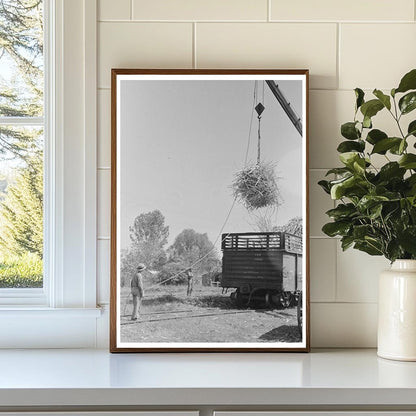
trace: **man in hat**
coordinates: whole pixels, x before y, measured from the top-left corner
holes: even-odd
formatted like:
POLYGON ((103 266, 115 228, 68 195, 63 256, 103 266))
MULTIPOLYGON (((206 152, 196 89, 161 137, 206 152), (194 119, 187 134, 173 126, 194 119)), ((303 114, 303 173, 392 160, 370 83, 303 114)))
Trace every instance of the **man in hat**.
POLYGON ((187 291, 187 296, 191 296, 192 295, 193 287, 193 281, 194 277, 193 273, 192 268, 188 268, 186 272, 187 276, 187 284, 188 282, 187 291))
POLYGON ((131 281, 131 291, 133 298, 133 310, 131 320, 137 320, 139 310, 140 310, 142 298, 144 297, 143 281, 141 272, 147 268, 144 264, 140 263, 137 268, 137 271, 134 275, 131 281))

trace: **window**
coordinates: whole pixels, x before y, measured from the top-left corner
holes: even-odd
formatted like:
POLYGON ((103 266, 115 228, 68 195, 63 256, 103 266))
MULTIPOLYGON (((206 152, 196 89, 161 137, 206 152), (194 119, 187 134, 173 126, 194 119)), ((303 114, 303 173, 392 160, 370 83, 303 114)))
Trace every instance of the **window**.
MULTIPOLYGON (((7 114, 1 114, 2 127, 12 124, 15 129, 22 128, 44 130, 45 140, 43 144, 44 158, 44 246, 43 253, 44 277, 43 288, 2 288, 0 292, 0 348, 19 348, 92 347, 105 344, 107 329, 106 311, 102 314, 96 306, 96 81, 96 0, 42 0, 45 18, 43 27, 45 42, 43 57, 44 63, 44 100, 47 110, 26 122, 13 117, 6 120, 7 114)), ((27 0, 7 0, 12 4, 25 4, 27 0)), ((0 0, 0 14, 2 5, 6 1, 0 0)), ((0 32, 0 49, 3 38, 0 32)), ((44 139, 40 133, 39 142, 44 139)))
MULTIPOLYGON (((0 292, 4 289, 25 289, 44 288, 44 269, 43 265, 44 251, 44 166, 45 122, 44 87, 45 83, 44 34, 44 0, 0 0, 0 292)), ((32 296, 37 292, 27 290, 20 293, 32 296)))

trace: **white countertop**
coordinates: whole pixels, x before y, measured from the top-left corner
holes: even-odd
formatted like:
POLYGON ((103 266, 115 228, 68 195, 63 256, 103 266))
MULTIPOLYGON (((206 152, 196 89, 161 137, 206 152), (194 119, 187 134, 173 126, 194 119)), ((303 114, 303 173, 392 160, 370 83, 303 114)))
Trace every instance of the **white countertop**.
POLYGON ((126 406, 235 405, 352 405, 416 405, 416 363, 395 362, 377 358, 375 350, 335 350, 316 350, 310 353, 253 353, 209 354, 203 353, 163 354, 111 354, 103 350, 0 350, 0 407, 31 406, 85 406, 89 405, 114 406, 122 404, 126 406))

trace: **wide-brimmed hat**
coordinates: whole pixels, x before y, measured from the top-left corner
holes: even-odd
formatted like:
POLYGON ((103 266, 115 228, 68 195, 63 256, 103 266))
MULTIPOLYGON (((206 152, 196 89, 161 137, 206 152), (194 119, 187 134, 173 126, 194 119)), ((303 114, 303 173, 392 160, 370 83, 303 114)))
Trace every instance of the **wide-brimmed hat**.
POLYGON ((141 264, 138 264, 137 269, 137 271, 142 271, 146 269, 146 267, 143 263, 139 263, 141 264))

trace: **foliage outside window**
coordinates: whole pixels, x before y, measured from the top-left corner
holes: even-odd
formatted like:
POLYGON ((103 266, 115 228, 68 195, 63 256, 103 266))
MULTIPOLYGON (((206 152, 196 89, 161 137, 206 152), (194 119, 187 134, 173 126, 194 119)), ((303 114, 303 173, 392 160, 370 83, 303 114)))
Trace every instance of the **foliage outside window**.
POLYGON ((39 0, 0 0, 0 288, 43 287, 43 184, 44 108, 43 92, 44 88, 43 13, 43 2, 39 0))

